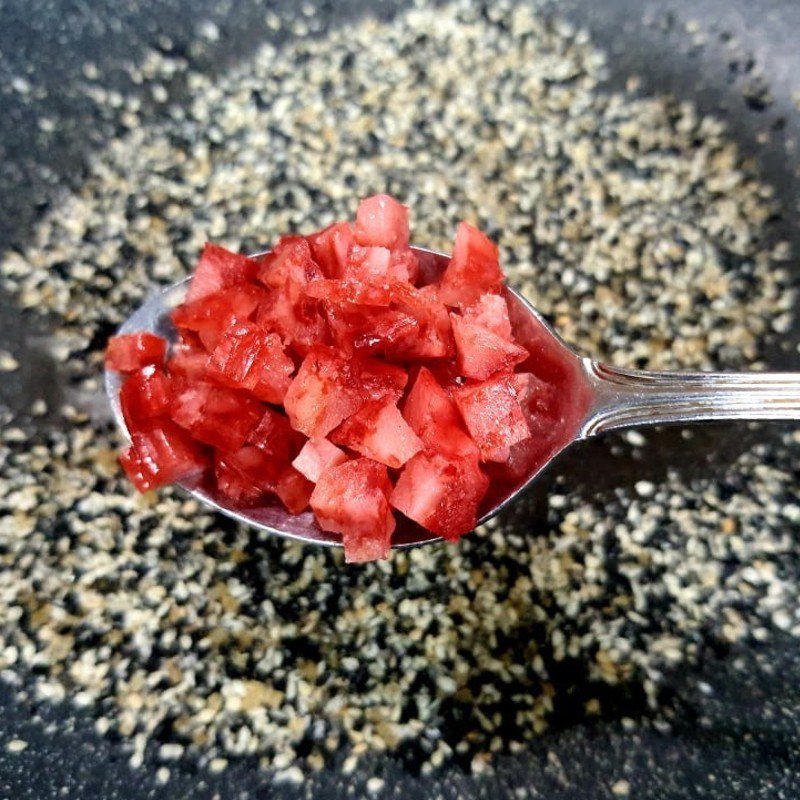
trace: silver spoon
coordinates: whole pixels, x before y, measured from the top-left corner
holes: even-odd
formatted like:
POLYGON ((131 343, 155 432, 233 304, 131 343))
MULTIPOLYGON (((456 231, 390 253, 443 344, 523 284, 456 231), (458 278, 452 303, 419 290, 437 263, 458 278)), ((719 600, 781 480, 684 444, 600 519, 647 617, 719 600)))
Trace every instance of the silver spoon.
MULTIPOLYGON (((621 369, 577 355, 555 332, 527 300, 509 286, 504 288, 516 339, 538 358, 562 365, 560 380, 569 387, 577 412, 571 420, 564 418, 564 436, 553 444, 548 455, 531 474, 486 500, 478 524, 488 521, 520 496, 552 460, 571 444, 611 430, 667 423, 691 423, 712 420, 800 419, 800 373, 767 373, 657 372, 621 369)), ((319 529, 310 511, 294 516, 276 503, 247 509, 231 509, 218 497, 199 485, 180 484, 189 494, 225 515, 270 533, 305 542, 341 547, 340 536, 319 529)), ((120 333, 147 331, 174 339, 169 312, 183 301, 190 279, 185 279, 152 296, 120 326, 120 333)), ((400 515, 392 544, 397 547, 431 543, 440 539, 400 515)), ((435 280, 448 263, 449 256, 422 248, 413 248, 420 259, 421 274, 425 283, 435 280)), ((125 436, 129 438, 119 403, 120 375, 106 370, 105 387, 116 422, 125 436)))

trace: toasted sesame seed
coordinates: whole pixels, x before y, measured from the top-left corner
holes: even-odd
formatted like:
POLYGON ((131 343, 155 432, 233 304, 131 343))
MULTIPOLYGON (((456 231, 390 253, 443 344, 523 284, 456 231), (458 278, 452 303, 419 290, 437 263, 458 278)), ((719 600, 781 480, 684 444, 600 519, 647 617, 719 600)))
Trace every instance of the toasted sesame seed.
MULTIPOLYGON (((346 751, 341 772, 350 774, 366 754, 389 751, 430 773, 456 756, 476 773, 490 772, 498 751, 517 752, 582 692, 587 717, 603 712, 596 686, 645 697, 654 715, 660 713, 670 676, 701 662, 706 646, 767 638, 775 628, 795 633, 797 581, 790 529, 800 518, 795 496, 800 434, 787 433, 777 445, 751 447, 707 480, 687 480, 677 471, 624 488, 593 490, 559 484, 538 524, 524 499, 511 514, 453 545, 395 553, 388 563, 345 570, 340 553, 266 539, 220 519, 174 488, 137 497, 113 461, 119 439, 76 403, 63 407, 59 429, 2 420, 0 530, 4 545, 0 575, 0 677, 11 684, 24 672, 36 683, 36 697, 57 703, 66 697, 98 716, 95 729, 132 742, 131 766, 142 766, 152 732, 159 727, 158 759, 196 758, 217 774, 236 758, 254 758, 278 780, 298 784, 346 751), (557 666, 572 663, 566 685, 557 666)), ((214 81, 165 48, 131 67, 131 77, 161 104, 179 73, 192 96, 179 115, 145 125, 135 99, 89 84, 86 98, 119 112, 119 134, 93 162, 81 191, 67 195, 42 218, 31 240, 0 257, 0 279, 22 307, 58 320, 51 352, 89 396, 102 369, 102 332, 113 328, 157 285, 182 278, 208 236, 247 252, 262 249, 288 230, 308 231, 352 214, 360 194, 388 189, 410 206, 415 243, 447 249, 459 219, 472 219, 497 237, 509 279, 584 353, 623 366, 656 369, 741 369, 763 358, 770 337, 791 325, 797 299, 783 266, 788 248, 768 245, 767 223, 776 210, 775 199, 717 122, 673 97, 640 96, 637 79, 620 95, 604 89, 605 56, 570 26, 548 23, 526 4, 460 2, 434 10, 416 9, 384 24, 371 20, 275 48, 269 45, 214 81)), ((216 24, 199 22, 196 45, 220 38, 216 24)), ((631 430, 612 446, 644 448, 646 436, 631 430)), ((382 778, 371 778, 367 791, 382 792, 382 778)), ((628 781, 618 780, 611 790, 627 795, 628 781)), ((269 27, 280 30, 281 18, 269 12, 269 27)))

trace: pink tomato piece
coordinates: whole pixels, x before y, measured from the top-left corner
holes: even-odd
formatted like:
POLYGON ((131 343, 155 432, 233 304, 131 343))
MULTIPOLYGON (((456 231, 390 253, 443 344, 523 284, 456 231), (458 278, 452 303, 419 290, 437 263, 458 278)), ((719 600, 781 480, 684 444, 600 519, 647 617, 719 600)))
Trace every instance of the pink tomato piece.
POLYGON ((476 527, 479 504, 486 493, 489 483, 488 479, 481 471, 476 460, 469 458, 448 458, 440 453, 432 451, 426 451, 417 455, 406 464, 391 495, 392 506, 423 527, 435 534, 450 540, 454 540, 476 527))
POLYGON ((408 247, 409 237, 409 229, 408 208, 388 195, 380 194, 362 200, 358 208, 354 229, 354 237, 357 243, 364 246, 381 247, 389 249, 400 249, 408 247))
POLYGON ((483 461, 508 462, 512 446, 530 437, 530 431, 518 400, 512 377, 508 375, 502 375, 480 383, 468 385, 454 390, 453 396, 472 438, 478 447, 483 461))
POLYGON ((129 334, 121 334, 111 337, 108 343, 105 356, 105 364, 107 369, 123 373, 133 372, 149 364, 163 364, 166 355, 167 343, 162 337, 146 332, 138 332, 129 334))
POLYGON ((186 298, 186 303, 192 303, 219 292, 236 284, 243 283, 253 280, 258 270, 258 265, 256 261, 245 256, 227 250, 221 246, 210 243, 206 243, 190 283, 186 298))
POLYGON ((328 469, 321 476, 314 489, 310 499, 310 505, 320 526, 325 530, 341 534, 345 551, 345 557, 348 562, 361 562, 387 558, 391 545, 391 535, 395 527, 395 521, 387 498, 393 489, 385 466, 367 458, 358 458, 328 469))
POLYGON ((330 436, 335 443, 348 447, 367 457, 393 468, 399 468, 423 448, 423 443, 403 418, 397 406, 386 400, 369 402, 341 424, 330 436))
POLYGON ((440 295, 443 302, 451 306, 467 306, 476 302, 483 293, 490 292, 499 292, 503 279, 497 247, 483 232, 463 221, 458 227, 452 257, 440 281, 440 295))
POLYGON ((121 408, 125 421, 129 429, 141 421, 168 414, 172 398, 172 387, 169 377, 162 369, 150 364, 129 375, 121 387, 119 395, 121 408))
POLYGON ((144 421, 131 430, 131 445, 120 457, 121 462, 130 479, 140 491, 145 491, 177 481, 193 479, 200 475, 207 467, 207 458, 202 448, 197 445, 187 433, 168 419, 158 418, 144 421))
POLYGON ((509 341, 513 341, 512 329, 506 300, 502 295, 486 293, 480 296, 476 302, 462 310, 462 317, 472 324, 480 326, 490 331, 501 338, 509 341))
POLYGON ((522 347, 499 336, 487 328, 471 322, 456 314, 450 314, 451 322, 456 348, 459 371, 463 376, 477 380, 485 380, 495 373, 511 371, 515 366, 528 358, 528 352, 522 347))
POLYGON ((306 441, 296 458, 292 461, 292 466, 308 480, 314 483, 318 482, 322 474, 328 469, 336 466, 349 459, 347 454, 324 437, 316 437, 306 441))

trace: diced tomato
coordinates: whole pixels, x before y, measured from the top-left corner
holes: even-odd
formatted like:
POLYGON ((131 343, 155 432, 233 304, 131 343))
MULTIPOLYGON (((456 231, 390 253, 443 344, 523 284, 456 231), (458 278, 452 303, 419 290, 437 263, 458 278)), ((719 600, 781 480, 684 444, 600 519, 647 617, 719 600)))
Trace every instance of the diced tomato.
POLYGON ((449 357, 453 351, 451 326, 447 309, 438 297, 437 289, 432 286, 417 289, 410 285, 396 283, 391 286, 397 308, 417 320, 419 331, 417 335, 404 340, 401 346, 395 348, 393 352, 394 356, 415 359, 449 357))
POLYGON ((121 334, 111 337, 108 343, 105 356, 105 364, 107 369, 125 373, 133 372, 149 364, 163 364, 166 353, 167 345, 166 341, 157 335, 146 332, 139 332, 128 334, 121 334))
POLYGON ((223 497, 232 502, 235 506, 242 507, 252 506, 262 499, 267 492, 241 470, 232 464, 228 455, 217 452, 215 456, 214 473, 217 489, 223 497))
POLYGON ((206 382, 196 382, 184 388, 176 394, 173 402, 171 416, 176 423, 187 430, 197 439, 227 452, 238 450, 263 416, 264 405, 243 392, 225 388, 206 382))
POLYGON ((241 322, 245 322, 251 319, 260 303, 264 301, 266 294, 264 289, 251 284, 242 284, 182 305, 173 310, 171 317, 175 327, 196 331, 205 349, 212 351, 229 328, 241 322))
POLYGON ((556 391, 554 386, 538 378, 530 373, 517 373, 511 376, 511 381, 517 394, 517 398, 526 416, 529 420, 536 416, 543 416, 552 417, 555 412, 556 391))
POLYGON ((458 227, 452 257, 442 277, 440 285, 440 295, 443 302, 452 306, 464 306, 474 304, 481 295, 487 292, 498 292, 502 284, 503 276, 499 264, 499 256, 497 247, 484 233, 463 221, 458 227))
POLYGON ((391 535, 396 525, 388 501, 392 488, 385 466, 367 458, 358 458, 328 469, 320 476, 309 501, 320 526, 325 530, 342 534, 346 561, 351 562, 363 562, 387 557, 391 546, 391 535))
POLYGON ((326 276, 330 278, 336 278, 344 275, 348 254, 353 241, 353 233, 351 225, 346 222, 341 222, 332 225, 318 232, 307 237, 314 260, 321 268, 326 276))
POLYGON ((397 358, 402 359, 409 346, 409 342, 416 339, 419 329, 417 319, 400 311, 384 308, 350 305, 328 309, 327 317, 335 345, 345 353, 352 354, 384 355, 388 358, 397 358))
POLYGON ((341 533, 348 562, 386 557, 395 523, 393 508, 433 533, 453 540, 475 526, 482 504, 497 501, 566 443, 583 418, 590 397, 577 368, 566 361, 548 333, 525 330, 525 349, 515 342, 510 310, 503 293, 497 246, 465 222, 458 227, 452 257, 441 274, 439 257, 409 247, 408 209, 385 194, 361 202, 354 226, 341 222, 309 236, 283 236, 270 253, 250 258, 207 244, 184 302, 171 313, 178 334, 164 366, 165 342, 149 333, 115 337, 108 346, 107 365, 127 373, 119 399, 134 442, 120 459, 141 491, 175 480, 214 481, 221 502, 234 508, 281 501, 294 515, 311 508, 322 529, 341 533))
POLYGON ((365 247, 354 243, 350 250, 345 269, 345 276, 347 280, 367 283, 376 282, 383 282, 389 280, 389 273, 392 257, 391 251, 383 247, 365 247))
POLYGON ((150 364, 129 375, 119 391, 120 403, 124 418, 129 429, 135 426, 138 422, 167 414, 170 407, 172 396, 172 388, 169 379, 163 369, 150 364))
POLYGON ((284 466, 255 446, 245 446, 231 452, 216 453, 215 466, 218 488, 232 500, 240 504, 252 504, 263 498, 265 494, 276 492, 284 466))
POLYGON ((453 395, 471 436, 479 448, 482 461, 508 462, 511 447, 529 437, 530 431, 518 400, 511 376, 503 375, 478 384, 468 385, 454 390, 453 395))
POLYGON ((140 491, 145 491, 174 482, 191 479, 199 475, 207 467, 207 458, 202 448, 198 446, 186 432, 167 419, 155 419, 139 422, 131 431, 131 446, 119 457, 128 476, 140 491))
POLYGON ((367 247, 355 244, 350 249, 344 271, 347 280, 353 282, 362 282, 366 284, 386 282, 411 282, 416 278, 419 268, 416 256, 409 250, 390 250, 384 247, 367 247))
POLYGON ((189 330, 178 330, 177 339, 172 347, 170 357, 167 363, 167 368, 171 376, 178 376, 190 381, 203 378, 206 374, 209 361, 209 356, 196 333, 189 330))
POLYGON ((253 323, 241 323, 227 330, 211 355, 209 367, 209 376, 232 388, 245 389, 261 400, 277 404, 282 403, 294 372, 294 362, 285 353, 279 335, 268 333, 253 323))
POLYGON ((364 246, 382 247, 390 249, 399 249, 408 247, 409 235, 408 208, 386 194, 369 197, 361 201, 357 212, 354 230, 355 241, 364 246))
POLYGON ((530 432, 530 437, 512 446, 509 458, 505 465, 506 473, 513 478, 521 478, 530 474, 558 450, 562 446, 566 421, 560 417, 555 387, 551 384, 546 383, 530 373, 517 373, 511 379, 530 432))
POLYGON ((292 426, 309 437, 324 437, 345 419, 354 413, 364 402, 360 388, 353 374, 352 363, 343 359, 328 348, 313 348, 305 358, 290 386, 284 399, 284 406, 292 426))
POLYGON ((308 439, 291 465, 308 480, 314 483, 318 482, 321 475, 328 469, 346 461, 348 457, 342 450, 323 437, 308 439))
POLYGON ((212 243, 206 243, 191 281, 186 298, 186 303, 192 303, 236 284, 253 280, 258 270, 258 265, 256 261, 242 255, 234 253, 212 243))
POLYGON ((451 314, 451 322, 456 348, 459 370, 463 376, 479 380, 483 380, 498 372, 512 370, 516 364, 520 363, 528 358, 528 351, 518 345, 501 337, 484 327, 473 323, 456 314, 451 314))
POLYGON ((292 301, 300 300, 300 293, 311 283, 324 277, 323 271, 312 258, 311 249, 307 240, 300 236, 287 236, 280 239, 271 253, 263 257, 258 274, 258 280, 271 288, 283 289, 288 288, 293 292, 292 301))
POLYGON ((406 370, 396 365, 386 363, 375 358, 357 357, 350 361, 353 380, 359 388, 364 402, 371 400, 387 400, 396 403, 400 400, 408 380, 408 374, 406 370))
POLYGON ((479 504, 485 494, 489 484, 488 478, 482 473, 475 459, 465 458, 450 459, 436 452, 428 451, 417 455, 407 463, 400 475, 391 496, 391 504, 408 517, 432 532, 447 539, 454 540, 473 529, 476 524, 479 504))
POLYGON ((409 249, 403 250, 393 250, 388 275, 393 280, 415 284, 418 279, 420 270, 418 258, 413 251, 409 249))
POLYGON ((403 418, 398 408, 393 403, 384 400, 369 402, 341 424, 331 435, 332 440, 336 443, 350 448, 367 457, 393 468, 399 468, 423 448, 423 443, 403 418))
POLYGON ((276 485, 275 492, 291 514, 299 514, 308 508, 311 496, 315 485, 308 480, 298 471, 291 466, 286 466, 282 472, 276 485))
POLYGON ((263 416, 258 424, 249 435, 247 439, 248 444, 256 446, 266 454, 282 462, 289 462, 297 455, 303 445, 305 438, 302 434, 293 429, 287 417, 272 408, 265 407, 263 416))
POLYGON ((321 303, 314 298, 306 296, 305 291, 298 292, 288 287, 274 289, 260 306, 255 319, 265 330, 277 332, 281 337, 285 345, 303 358, 313 346, 329 343, 330 337, 326 320, 322 311, 321 303))
POLYGON ((428 369, 422 366, 419 370, 413 385, 406 398, 403 408, 403 416, 413 430, 421 439, 426 447, 435 450, 451 457, 469 457, 478 459, 478 448, 463 428, 463 422, 455 404, 428 369))
POLYGON ((506 299, 500 294, 483 294, 475 303, 463 309, 462 314, 463 318, 473 324, 487 329, 496 335, 508 341, 513 341, 512 329, 506 299))
POLYGON ((338 305, 347 304, 353 304, 371 306, 389 306, 392 300, 392 293, 388 284, 367 284, 350 280, 320 280, 308 286, 307 295, 314 298, 338 305))

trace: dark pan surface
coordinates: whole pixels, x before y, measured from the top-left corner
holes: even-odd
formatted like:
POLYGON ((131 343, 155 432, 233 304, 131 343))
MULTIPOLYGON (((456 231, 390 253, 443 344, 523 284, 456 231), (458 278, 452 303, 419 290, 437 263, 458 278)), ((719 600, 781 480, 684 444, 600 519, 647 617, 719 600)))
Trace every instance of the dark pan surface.
MULTIPOLYGON (((380 773, 395 797, 545 797, 550 798, 613 797, 611 786, 624 777, 636 798, 790 798, 800 796, 800 760, 796 751, 800 708, 800 662, 796 641, 778 638, 767 648, 734 650, 704 664, 702 677, 715 691, 703 696, 677 682, 675 704, 683 712, 669 734, 646 727, 634 734, 626 733, 619 718, 638 709, 625 709, 591 726, 565 724, 535 743, 524 756, 503 759, 496 776, 478 779, 459 771, 427 779, 406 775, 393 763, 368 764, 350 779, 329 771, 307 787, 275 787, 246 764, 231 767, 221 777, 174 767, 168 787, 157 784, 154 767, 132 773, 120 745, 94 735, 89 721, 64 709, 34 706, 13 688, 0 683, 0 798, 200 798, 361 797, 366 778, 380 773), (15 737, 30 743, 22 754, 8 755, 5 744, 15 737)), ((642 3, 635 0, 565 0, 558 11, 591 30, 597 43, 608 50, 612 85, 621 85, 630 73, 641 75, 644 91, 670 91, 724 117, 745 151, 755 155, 767 180, 776 187, 786 212, 786 237, 799 244, 797 199, 800 195, 800 161, 787 142, 800 140, 800 116, 790 96, 800 88, 800 5, 792 1, 703 0, 642 3), (775 101, 765 109, 742 96, 750 58, 760 69, 775 101), (694 20, 710 34, 705 47, 693 47, 684 26, 694 20), (726 45, 730 35, 740 40, 739 56, 726 45)), ((119 89, 132 90, 116 63, 133 59, 165 32, 180 46, 192 40, 198 4, 176 0, 148 4, 49 0, 0 1, 0 250, 23 239, 61 187, 80 184, 86 157, 113 133, 113 115, 100 120, 69 87, 87 58, 109 71, 119 89), (47 113, 58 122, 55 143, 44 144, 36 136, 39 107, 22 105, 8 81, 19 75, 48 90, 47 113), (37 165, 50 168, 50 179, 43 180, 37 165)), ((19 316, 7 298, 0 297, 0 345, 24 356, 25 368, 0 382, 0 403, 23 410, 33 396, 58 397, 56 373, 39 344, 46 330, 19 316)), ((710 459, 724 465, 761 433, 713 427, 698 435, 691 451, 670 431, 657 435, 664 461, 646 466, 651 477, 660 478, 667 463, 678 463, 687 474, 713 471, 710 459)), ((223 34, 219 42, 193 57, 212 72, 268 37, 261 4, 234 0, 204 9, 205 18, 216 20, 223 34)), ((357 2, 319 3, 320 13, 332 24, 344 24, 369 4, 357 2)), ((617 470, 602 479, 619 486, 643 477, 641 466, 619 460, 617 470)), ((584 481, 598 479, 580 467, 593 461, 584 450, 580 459, 570 454, 562 466, 584 481)), ((773 367, 796 366, 796 331, 787 348, 770 354, 773 367)), ((390 16, 395 3, 370 4, 370 13, 390 16)), ((288 15, 295 3, 271 3, 288 15)), ((546 478, 538 490, 544 498, 549 486, 546 478)))

